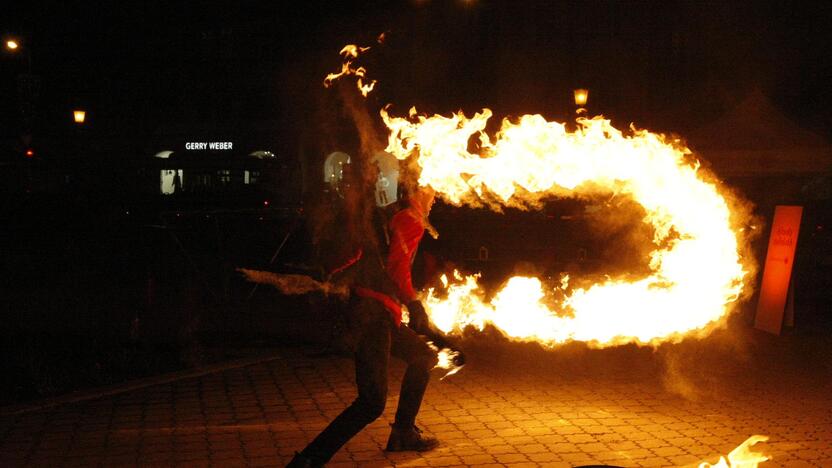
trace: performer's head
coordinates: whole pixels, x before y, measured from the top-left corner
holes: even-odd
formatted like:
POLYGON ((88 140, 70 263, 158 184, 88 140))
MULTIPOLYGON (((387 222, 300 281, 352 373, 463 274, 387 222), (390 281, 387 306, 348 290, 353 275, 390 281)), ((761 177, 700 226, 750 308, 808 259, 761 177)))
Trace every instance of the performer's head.
POLYGON ((409 201, 410 205, 416 208, 426 216, 429 214, 434 203, 435 199, 435 190, 429 186, 419 186, 409 195, 409 201))

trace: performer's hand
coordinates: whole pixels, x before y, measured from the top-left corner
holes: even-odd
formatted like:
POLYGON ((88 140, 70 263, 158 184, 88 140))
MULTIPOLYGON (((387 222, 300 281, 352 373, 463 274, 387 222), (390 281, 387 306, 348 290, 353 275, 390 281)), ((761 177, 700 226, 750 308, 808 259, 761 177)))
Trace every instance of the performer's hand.
POLYGON ((423 335, 439 349, 446 348, 452 350, 455 354, 452 360, 453 364, 457 367, 461 367, 465 364, 466 360, 464 353, 452 339, 436 328, 430 322, 421 301, 415 300, 408 303, 407 307, 409 314, 409 319, 408 326, 418 334, 423 335))
POLYGON ((455 350, 457 354, 453 357, 452 362, 456 367, 460 367, 464 365, 465 365, 466 361, 465 355, 462 351, 458 349, 453 349, 455 350))
POLYGON ((407 307, 409 315, 409 319, 408 326, 413 330, 420 334, 426 334, 430 332, 429 321, 425 310, 420 300, 414 300, 407 303, 407 307))

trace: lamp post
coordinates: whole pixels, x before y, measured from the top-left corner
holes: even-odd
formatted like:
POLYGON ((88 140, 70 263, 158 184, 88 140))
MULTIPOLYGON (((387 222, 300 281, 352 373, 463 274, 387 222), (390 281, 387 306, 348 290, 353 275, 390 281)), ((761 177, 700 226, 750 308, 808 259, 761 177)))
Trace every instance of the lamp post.
POLYGON ((25 43, 21 39, 14 37, 10 36, 4 39, 4 44, 5 48, 9 53, 17 54, 22 52, 25 56, 27 61, 28 73, 31 74, 32 72, 32 57, 30 47, 27 47, 25 43))
POLYGON ((577 108, 575 113, 579 115, 588 113, 585 107, 588 100, 589 90, 584 88, 573 89, 574 101, 577 108))
POLYGON ((32 49, 30 41, 25 41, 18 37, 12 36, 6 36, 3 40, 4 48, 9 54, 21 55, 25 56, 27 71, 19 73, 17 77, 18 90, 20 101, 20 109, 23 125, 24 139, 30 139, 36 110, 36 103, 40 89, 40 78, 32 73, 33 68, 32 63, 32 49))

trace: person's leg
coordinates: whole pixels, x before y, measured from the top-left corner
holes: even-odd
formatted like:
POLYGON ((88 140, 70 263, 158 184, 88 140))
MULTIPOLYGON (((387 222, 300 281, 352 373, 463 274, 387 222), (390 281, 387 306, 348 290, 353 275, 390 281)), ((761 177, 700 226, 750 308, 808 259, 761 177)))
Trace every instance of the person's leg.
POLYGON ((422 399, 428 383, 430 370, 438 363, 437 353, 415 332, 406 326, 402 326, 392 331, 391 355, 401 359, 408 365, 402 382, 400 396, 394 424, 403 427, 409 427, 415 425, 415 419, 421 405, 422 399))
POLYGON ((392 355, 405 361, 407 365, 401 388, 398 406, 390 437, 388 441, 387 450, 395 451, 402 450, 430 450, 438 445, 437 440, 422 437, 415 425, 415 420, 421 404, 429 379, 430 370, 438 363, 437 353, 418 335, 405 325, 391 332, 392 337, 391 350, 392 355))
POLYGON ((388 313, 372 299, 361 299, 355 313, 365 314, 368 319, 363 326, 363 331, 355 355, 356 382, 358 389, 358 397, 321 432, 300 454, 319 464, 325 463, 349 440, 368 424, 382 415, 385 406, 387 391, 387 370, 390 351, 390 322, 386 315, 388 313))

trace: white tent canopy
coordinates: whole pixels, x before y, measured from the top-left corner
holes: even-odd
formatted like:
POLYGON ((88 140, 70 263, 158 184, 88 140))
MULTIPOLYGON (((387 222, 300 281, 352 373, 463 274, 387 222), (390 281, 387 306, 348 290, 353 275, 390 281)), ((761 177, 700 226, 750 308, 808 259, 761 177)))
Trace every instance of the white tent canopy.
POLYGON ((721 176, 817 175, 832 172, 832 145, 824 138, 803 128, 797 123, 786 117, 761 90, 755 89, 740 103, 717 120, 698 129, 688 136, 688 146, 697 154, 710 163, 717 174, 721 176))

